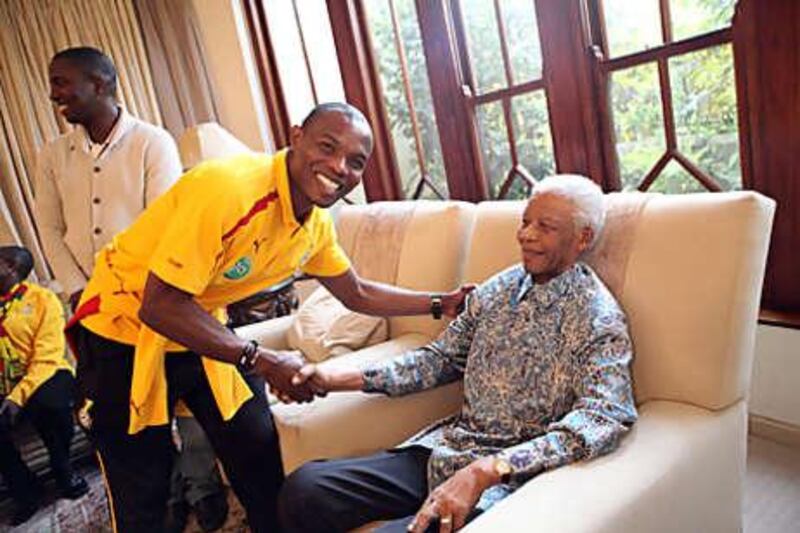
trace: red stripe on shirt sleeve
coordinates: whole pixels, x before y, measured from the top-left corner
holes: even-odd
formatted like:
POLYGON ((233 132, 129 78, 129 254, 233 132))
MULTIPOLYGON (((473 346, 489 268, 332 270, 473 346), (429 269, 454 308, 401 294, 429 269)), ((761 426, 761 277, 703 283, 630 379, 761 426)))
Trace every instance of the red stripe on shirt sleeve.
POLYGON ((240 229, 248 224, 249 222, 255 215, 264 210, 273 202, 278 199, 278 195, 277 191, 272 191, 267 195, 259 199, 250 209, 247 214, 243 217, 228 231, 223 235, 222 239, 225 240, 231 237, 240 229))

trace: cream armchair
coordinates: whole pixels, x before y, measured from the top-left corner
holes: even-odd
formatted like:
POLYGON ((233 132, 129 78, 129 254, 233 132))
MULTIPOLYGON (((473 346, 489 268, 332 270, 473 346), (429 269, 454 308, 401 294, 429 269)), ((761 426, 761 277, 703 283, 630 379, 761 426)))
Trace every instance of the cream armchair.
MULTIPOLYGON (((667 196, 622 193, 607 195, 610 211, 606 230, 589 259, 626 309, 635 349, 634 380, 640 419, 616 452, 593 461, 572 465, 539 475, 467 527, 467 531, 609 532, 674 531, 728 532, 741 530, 741 506, 746 440, 747 392, 749 388, 756 320, 775 202, 753 192, 667 196)), ((523 202, 489 202, 476 205, 443 202, 418 204, 404 229, 396 262, 396 284, 423 289, 445 290, 465 281, 478 282, 518 260, 515 232, 523 206, 523 202)), ((309 405, 277 406, 274 410, 287 472, 309 459, 364 454, 395 445, 428 423, 457 410, 461 399, 459 385, 453 385, 396 399, 358 393, 333 395, 309 405)), ((391 320, 388 342, 323 363, 331 365, 350 364, 387 358, 429 341, 443 325, 424 318, 403 318, 391 320)), ((372 215, 410 209, 407 202, 343 208, 339 220, 341 242, 351 252, 372 215)), ((285 347, 285 331, 291 316, 242 329, 240 333, 277 348, 285 347)), ((373 253, 386 257, 383 249, 373 253)))

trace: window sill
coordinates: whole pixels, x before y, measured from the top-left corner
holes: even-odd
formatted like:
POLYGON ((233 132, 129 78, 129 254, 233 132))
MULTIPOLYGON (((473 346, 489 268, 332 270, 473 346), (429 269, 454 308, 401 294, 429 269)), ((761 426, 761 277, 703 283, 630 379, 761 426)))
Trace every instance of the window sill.
POLYGON ((766 309, 761 309, 758 320, 759 324, 789 328, 794 329, 800 329, 800 312, 775 311, 766 309))

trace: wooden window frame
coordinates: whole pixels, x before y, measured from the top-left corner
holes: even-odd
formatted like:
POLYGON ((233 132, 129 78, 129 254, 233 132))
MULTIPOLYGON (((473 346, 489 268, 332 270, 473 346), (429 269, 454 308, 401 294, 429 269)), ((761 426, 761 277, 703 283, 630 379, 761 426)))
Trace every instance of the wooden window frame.
MULTIPOLYGON (((789 3, 772 2, 760 6, 756 0, 738 0, 733 26, 671 43, 671 28, 661 26, 666 45, 607 59, 602 0, 534 0, 542 52, 543 78, 557 172, 587 174, 607 191, 621 189, 609 96, 609 71, 657 61, 661 88, 670 82, 663 64, 675 56, 728 43, 732 44, 736 73, 737 106, 743 188, 760 191, 780 200, 765 287, 765 306, 776 311, 762 313, 763 323, 796 327, 799 323, 800 282, 796 281, 794 252, 800 241, 796 223, 799 211, 788 207, 797 201, 791 178, 800 172, 795 153, 788 149, 775 156, 776 146, 785 146, 800 136, 799 126, 787 127, 781 117, 763 113, 760 106, 774 109, 779 103, 765 103, 770 93, 768 75, 776 72, 765 50, 755 44, 767 39, 762 25, 786 21, 800 9, 789 3)), ((415 0, 434 108, 437 119, 450 198, 477 202, 488 198, 487 184, 482 175, 481 150, 471 98, 481 103, 488 95, 473 96, 468 88, 472 74, 458 49, 466 42, 463 25, 453 23, 461 15, 458 0, 415 0)), ((365 176, 365 190, 368 201, 403 199, 401 182, 386 112, 382 100, 381 83, 367 25, 364 0, 326 0, 347 100, 363 111, 373 126, 376 146, 365 176)), ((288 119, 261 0, 242 0, 250 29, 273 136, 278 146, 288 143, 288 119)), ((708 188, 715 188, 691 162, 678 154, 671 109, 664 116, 667 151, 649 173, 642 189, 647 187, 671 157, 708 188)), ((793 71, 785 75, 787 88, 800 74, 793 71)), ((779 105, 787 106, 792 97, 783 91, 779 105)), ((667 0, 660 0, 661 19, 669 8, 667 0)), ((791 22, 780 38, 791 39, 791 22)), ((511 97, 517 89, 511 88, 499 96, 511 97)), ((663 108, 672 106, 662 97, 663 108)))
MULTIPOLYGON (((677 41, 673 40, 670 10, 670 0, 659 0, 659 13, 663 44, 658 46, 616 57, 610 57, 604 17, 603 0, 587 0, 586 10, 590 18, 588 22, 592 37, 592 69, 598 96, 599 114, 602 118, 601 125, 603 149, 606 163, 605 174, 608 188, 619 191, 622 187, 616 150, 610 94, 611 75, 615 72, 655 62, 657 66, 665 145, 665 151, 640 181, 637 188, 641 191, 647 191, 656 180, 670 161, 674 160, 707 190, 713 192, 721 191, 722 187, 715 179, 696 165, 679 150, 672 100, 672 90, 668 64, 670 59, 689 53, 709 49, 715 46, 732 43, 732 28, 728 27, 677 41)), ((742 173, 743 187, 747 186, 742 173)))

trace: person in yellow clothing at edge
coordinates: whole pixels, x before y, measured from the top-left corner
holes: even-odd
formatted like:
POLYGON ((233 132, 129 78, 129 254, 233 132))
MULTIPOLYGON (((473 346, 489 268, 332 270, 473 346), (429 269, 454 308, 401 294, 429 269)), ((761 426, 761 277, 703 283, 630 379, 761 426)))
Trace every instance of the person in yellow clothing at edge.
POLYGON ((25 281, 33 267, 32 255, 25 247, 3 245, 0 249, 0 398, 0 472, 8 486, 16 505, 11 525, 18 525, 28 520, 38 509, 41 498, 41 487, 35 476, 23 461, 12 440, 12 429, 21 416, 30 419, 48 450, 52 471, 62 496, 73 499, 79 498, 88 491, 87 483, 73 472, 69 458, 69 451, 74 431, 73 411, 75 387, 74 370, 66 358, 64 332, 64 310, 58 297, 48 289, 25 281))
POLYGON ((342 102, 318 105, 299 126, 292 127, 289 148, 272 155, 248 154, 203 163, 192 169, 98 254, 95 268, 66 331, 78 357, 78 381, 81 392, 91 401, 92 439, 97 447, 109 493, 114 530, 150 532, 162 530, 172 457, 168 422, 178 399, 187 405, 206 432, 247 515, 248 524, 254 532, 277 531, 276 498, 283 478, 278 439, 264 390, 264 379, 275 390, 298 401, 310 401, 314 395, 308 385, 292 386, 291 379, 304 363, 295 352, 276 352, 240 338, 220 323, 219 309, 300 272, 315 277, 336 297, 354 311, 382 316, 427 314, 455 316, 470 286, 439 295, 402 289, 359 278, 337 241, 329 207, 359 184, 372 150, 372 131, 367 119, 355 108, 342 102))

